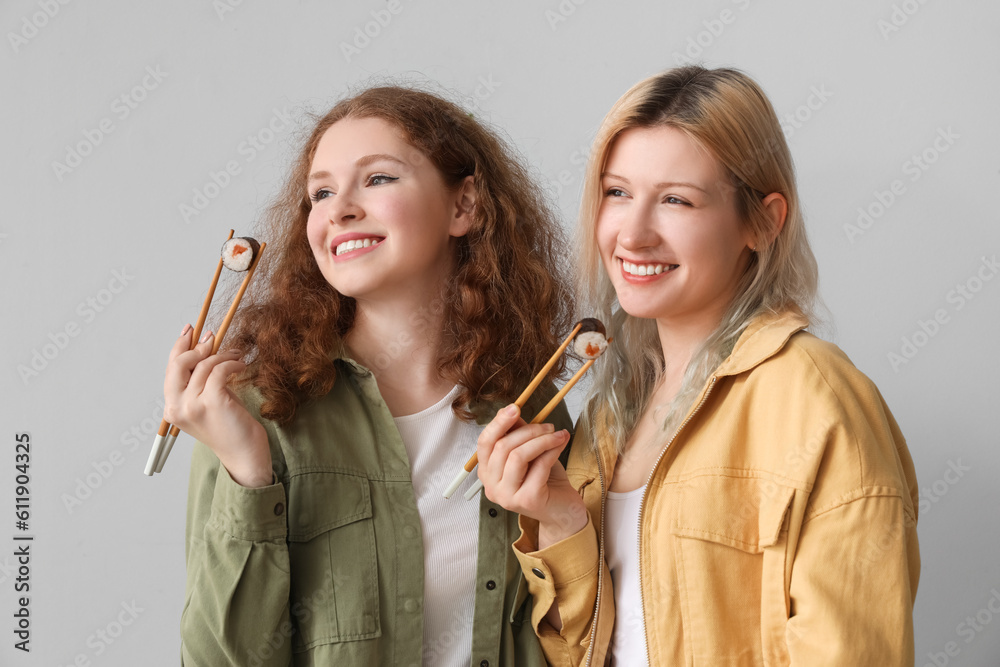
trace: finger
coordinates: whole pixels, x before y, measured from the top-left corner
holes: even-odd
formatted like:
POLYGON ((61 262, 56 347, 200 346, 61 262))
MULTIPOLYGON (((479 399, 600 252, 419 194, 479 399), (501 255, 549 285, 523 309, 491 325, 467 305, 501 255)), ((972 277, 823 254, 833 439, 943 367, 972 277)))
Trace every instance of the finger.
POLYGON ((530 468, 535 461, 554 449, 561 450, 564 446, 566 441, 562 431, 558 433, 549 433, 533 439, 514 450, 507 458, 504 467, 496 484, 497 490, 508 497, 512 497, 520 491, 524 485, 530 468))
POLYGON ((552 470, 569 440, 569 433, 565 429, 553 435, 560 438, 561 443, 544 452, 532 461, 522 483, 522 489, 540 489, 548 485, 552 470))
MULTIPOLYGON (((184 393, 187 398, 201 396, 206 390, 209 379, 217 367, 228 362, 238 361, 243 353, 237 350, 229 350, 210 356, 198 362, 191 375, 184 393)), ((223 379, 229 376, 224 374, 223 379)))
POLYGON ((226 387, 228 378, 232 375, 243 371, 246 367, 246 363, 240 359, 241 353, 237 350, 228 350, 223 352, 219 353, 219 357, 228 357, 228 360, 222 361, 214 366, 209 375, 205 383, 203 391, 203 395, 216 396, 224 394, 228 394, 226 387))
MULTIPOLYGON (((166 371, 164 387, 164 393, 169 404, 171 399, 178 400, 188 385, 195 367, 211 352, 212 332, 208 331, 202 338, 202 342, 192 349, 181 352, 175 356, 173 354, 166 371)), ((181 336, 190 345, 190 331, 181 336)), ((180 342, 175 343, 175 349, 182 346, 180 342)))
POLYGON ((480 434, 477 441, 477 455, 481 465, 490 459, 495 443, 520 422, 524 422, 520 418, 520 412, 518 406, 511 404, 499 411, 494 418, 483 430, 480 434))
POLYGON ((190 341, 193 329, 190 324, 186 324, 183 329, 180 335, 176 340, 171 349, 168 359, 168 363, 176 358, 180 354, 189 350, 191 341, 190 341))
POLYGON ((480 469, 485 468, 493 479, 497 479, 503 475, 510 455, 535 439, 553 432, 555 426, 545 423, 520 426, 513 429, 495 443, 489 458, 485 461, 480 460, 480 469))

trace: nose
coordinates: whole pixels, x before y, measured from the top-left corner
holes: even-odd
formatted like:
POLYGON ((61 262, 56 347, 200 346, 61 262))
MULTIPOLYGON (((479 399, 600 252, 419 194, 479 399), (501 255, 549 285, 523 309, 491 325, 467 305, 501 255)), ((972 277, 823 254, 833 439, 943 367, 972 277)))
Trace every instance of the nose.
POLYGON ((659 241, 654 225, 654 217, 652 211, 646 206, 636 205, 623 212, 618 235, 618 243, 622 248, 630 250, 637 250, 657 245, 659 241))
POLYGON ((353 191, 342 191, 336 195, 329 209, 329 219, 332 224, 347 224, 364 218, 365 215, 364 210, 353 191))

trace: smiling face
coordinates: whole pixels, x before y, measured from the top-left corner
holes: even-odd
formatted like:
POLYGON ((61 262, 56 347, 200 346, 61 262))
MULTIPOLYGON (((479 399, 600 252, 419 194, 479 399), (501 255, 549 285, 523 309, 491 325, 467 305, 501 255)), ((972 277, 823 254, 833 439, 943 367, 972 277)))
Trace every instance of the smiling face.
POLYGON ((602 198, 595 231, 601 258, 613 284, 621 307, 632 316, 656 319, 660 322, 715 328, 732 299, 739 278, 748 263, 752 238, 737 213, 729 178, 723 166, 706 150, 675 127, 661 126, 650 128, 632 128, 621 133, 612 144, 602 178, 602 198))
POLYGON ((307 223, 307 236, 321 273, 339 293, 363 301, 411 294, 421 299, 440 290, 451 273, 454 255, 453 238, 466 234, 471 217, 468 195, 465 189, 449 190, 433 163, 403 138, 397 126, 378 118, 347 118, 334 123, 321 138, 312 161, 307 187, 312 204, 307 223))

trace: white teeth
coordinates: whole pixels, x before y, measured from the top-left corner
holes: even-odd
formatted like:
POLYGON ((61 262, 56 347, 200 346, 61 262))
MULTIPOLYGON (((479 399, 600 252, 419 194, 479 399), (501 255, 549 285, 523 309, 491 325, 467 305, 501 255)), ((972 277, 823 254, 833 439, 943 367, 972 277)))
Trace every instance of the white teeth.
POLYGON ((678 265, 664 264, 646 264, 640 265, 622 260, 622 266, 626 273, 637 276, 643 276, 658 275, 675 267, 678 265))
POLYGON ((336 247, 336 255, 340 255, 359 248, 365 248, 370 247, 379 243, 379 239, 375 237, 370 238, 350 240, 340 244, 336 247))

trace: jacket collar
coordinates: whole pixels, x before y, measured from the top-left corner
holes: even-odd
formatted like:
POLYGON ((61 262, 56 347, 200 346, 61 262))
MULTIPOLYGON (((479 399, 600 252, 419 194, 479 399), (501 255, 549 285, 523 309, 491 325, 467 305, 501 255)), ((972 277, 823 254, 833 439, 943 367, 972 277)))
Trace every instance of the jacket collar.
MULTIPOLYGON (((797 309, 762 314, 753 319, 740 336, 731 353, 713 373, 708 383, 703 388, 689 410, 694 410, 709 390, 714 378, 735 375, 748 371, 778 353, 795 333, 807 327, 809 322, 797 309)), ((605 475, 606 488, 610 485, 617 456, 614 446, 597 446, 596 452, 601 458, 605 475)), ((609 441, 608 424, 609 415, 607 410, 599 409, 595 415, 593 439, 595 443, 605 443, 609 441)))
POLYGON ((781 350, 793 334, 808 326, 808 320, 796 310, 773 313, 766 313, 755 318, 746 328, 737 341, 732 352, 713 374, 717 377, 740 374, 760 364, 781 350))

